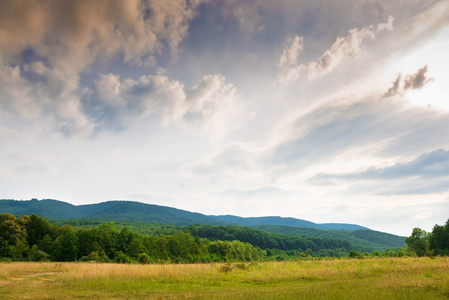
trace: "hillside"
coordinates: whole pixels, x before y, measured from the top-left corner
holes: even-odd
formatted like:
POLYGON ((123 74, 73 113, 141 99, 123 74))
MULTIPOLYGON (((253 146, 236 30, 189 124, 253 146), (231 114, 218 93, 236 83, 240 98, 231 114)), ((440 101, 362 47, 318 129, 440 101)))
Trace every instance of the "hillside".
MULTIPOLYGON (((292 245, 303 247, 297 243, 298 239, 311 241, 315 245, 317 240, 326 241, 327 245, 326 249, 337 248, 346 248, 350 247, 361 252, 371 252, 375 250, 382 252, 389 249, 405 246, 405 237, 398 236, 371 230, 358 230, 354 231, 344 230, 326 230, 307 228, 267 225, 259 225, 248 227, 231 225, 225 226, 197 225, 189 225, 185 226, 126 221, 114 221, 114 227, 119 230, 126 228, 131 231, 139 234, 152 236, 169 235, 179 232, 189 232, 193 235, 212 240, 237 240, 250 243, 254 246, 263 248, 270 247, 286 250, 290 249, 292 245), (348 245, 341 245, 341 241, 345 241, 348 245), (339 241, 338 244, 331 241, 339 241), (330 246, 329 242, 334 245, 330 246)), ((105 222, 100 220, 76 219, 72 220, 64 220, 52 221, 52 223, 61 226, 65 224, 78 228, 82 228, 86 229, 95 228, 105 222)), ((317 247, 310 246, 312 249, 317 247)), ((321 242, 318 241, 318 246, 321 242)))
POLYGON ((89 227, 96 226, 105 222, 113 221, 122 228, 126 226, 137 233, 154 235, 163 234, 171 234, 177 231, 184 231, 189 230, 192 234, 209 239, 240 240, 259 247, 273 247, 286 250, 296 247, 304 248, 304 239, 319 246, 311 246, 305 248, 318 249, 324 240, 336 240, 326 249, 348 248, 348 244, 343 246, 337 241, 345 241, 350 244, 352 248, 370 252, 374 250, 383 251, 389 248, 401 247, 405 245, 405 238, 385 233, 370 230, 358 225, 350 224, 318 224, 308 221, 292 218, 270 217, 246 218, 231 215, 221 216, 210 216, 169 207, 126 201, 110 201, 101 203, 76 206, 65 202, 54 200, 39 200, 33 199, 28 201, 0 200, 0 213, 9 213, 17 216, 34 214, 52 220, 60 225, 66 224, 78 227, 89 227), (247 227, 242 231, 235 225, 247 227), (250 232, 248 226, 258 231, 250 232), (322 241, 313 241, 314 238, 322 241), (272 234, 268 237, 265 233, 272 234), (278 234, 286 235, 282 237, 278 234))
POLYGON ((246 226, 269 225, 285 226, 298 227, 313 228, 326 230, 327 229, 334 229, 338 230, 342 229, 347 230, 351 230, 368 229, 368 228, 353 224, 331 223, 319 224, 299 219, 291 218, 276 217, 272 216, 268 217, 251 217, 245 218, 236 216, 228 215, 222 215, 216 217, 224 222, 238 224, 246 226))
POLYGON ((377 231, 364 229, 354 230, 324 230, 312 228, 303 228, 287 226, 263 225, 258 225, 254 226, 251 226, 251 228, 270 233, 291 235, 292 236, 328 238, 343 240, 348 241, 351 245, 384 250, 396 247, 403 247, 405 244, 405 237, 403 237, 377 231))
POLYGON ((191 212, 174 208, 131 201, 109 201, 96 204, 90 204, 77 206, 62 201, 47 199, 41 200, 33 199, 28 201, 6 200, 0 200, 0 213, 10 213, 15 215, 34 214, 53 220, 74 219, 85 219, 111 221, 131 221, 177 225, 201 224, 206 225, 238 225, 242 226, 271 225, 302 227, 321 229, 344 229, 349 230, 368 229, 359 225, 331 223, 327 224, 318 224, 308 221, 293 218, 271 217, 258 217, 246 218, 229 215, 214 216, 191 212))

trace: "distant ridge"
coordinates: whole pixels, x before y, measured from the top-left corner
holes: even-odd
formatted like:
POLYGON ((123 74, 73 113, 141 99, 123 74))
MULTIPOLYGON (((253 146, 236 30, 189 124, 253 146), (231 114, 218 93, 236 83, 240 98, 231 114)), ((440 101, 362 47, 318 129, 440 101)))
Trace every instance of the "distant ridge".
POLYGON ((351 230, 369 229, 355 224, 333 223, 317 224, 312 222, 294 218, 286 218, 273 216, 267 217, 251 217, 247 218, 230 215, 222 215, 214 216, 191 212, 170 207, 162 206, 131 201, 110 201, 94 204, 80 205, 76 206, 62 201, 49 199, 37 200, 38 199, 24 200, 10 200, 4 199, 0 201, 0 213, 8 213, 16 215, 28 215, 35 214, 52 220, 75 219, 85 219, 111 221, 132 221, 178 225, 200 224, 205 225, 234 225, 247 226, 270 225, 312 228, 326 230, 331 229, 342 230, 351 230))
POLYGON ((353 230, 368 229, 368 228, 361 226, 353 224, 337 223, 329 223, 319 224, 308 221, 303 220, 289 217, 287 218, 275 216, 261 217, 249 217, 245 218, 231 215, 220 215, 216 217, 225 222, 238 224, 246 226, 269 225, 285 226, 294 227, 300 227, 320 229, 325 230, 331 229, 342 230, 340 229, 349 230, 353 230))

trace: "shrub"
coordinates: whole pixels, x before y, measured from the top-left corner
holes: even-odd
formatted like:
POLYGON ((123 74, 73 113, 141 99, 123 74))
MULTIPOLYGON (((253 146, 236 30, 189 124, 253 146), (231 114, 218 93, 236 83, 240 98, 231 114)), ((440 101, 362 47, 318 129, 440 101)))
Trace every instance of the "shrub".
POLYGON ((41 250, 39 250, 37 245, 33 245, 30 251, 29 256, 29 260, 32 261, 40 262, 45 261, 49 261, 49 254, 48 254, 41 250))
POLYGON ((142 254, 139 254, 138 258, 138 262, 142 264, 148 264, 152 261, 151 260, 148 254, 144 253, 140 253, 142 254))
POLYGON ((129 256, 120 251, 119 250, 113 260, 116 263, 130 263, 131 260, 129 256))

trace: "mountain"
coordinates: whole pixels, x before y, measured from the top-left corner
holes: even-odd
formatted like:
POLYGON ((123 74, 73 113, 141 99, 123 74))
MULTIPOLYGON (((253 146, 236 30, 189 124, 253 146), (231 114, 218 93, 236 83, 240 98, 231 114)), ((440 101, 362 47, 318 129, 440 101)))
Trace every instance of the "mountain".
POLYGON ((28 215, 35 214, 45 218, 53 220, 74 219, 85 219, 111 221, 132 221, 178 225, 199 224, 223 224, 223 222, 211 217, 197 213, 190 212, 173 208, 130 201, 109 201, 96 204, 81 205, 77 206, 64 202, 56 200, 47 199, 41 200, 33 199, 28 201, 4 200, 0 200, 0 213, 8 213, 16 215, 28 215))
POLYGON ((357 225, 334 223, 318 224, 300 219, 276 217, 272 216, 268 217, 254 217, 246 218, 229 215, 222 215, 216 216, 199 214, 175 208, 130 201, 110 201, 94 204, 80 205, 76 206, 62 201, 47 199, 41 200, 34 199, 25 201, 11 200, 0 200, 0 213, 8 213, 16 215, 28 215, 35 214, 52 220, 75 219, 83 219, 113 221, 131 221, 166 224, 177 225, 202 224, 213 225, 235 225, 246 226, 269 225, 313 228, 318 229, 359 230, 368 228, 357 225))
POLYGON ((335 223, 329 223, 319 224, 299 219, 278 217, 273 216, 267 217, 251 217, 245 218, 236 216, 228 215, 221 215, 215 217, 227 223, 232 223, 246 226, 267 225, 287 226, 294 227, 300 227, 320 229, 327 230, 327 229, 346 230, 350 230, 369 229, 358 225, 351 224, 335 223))

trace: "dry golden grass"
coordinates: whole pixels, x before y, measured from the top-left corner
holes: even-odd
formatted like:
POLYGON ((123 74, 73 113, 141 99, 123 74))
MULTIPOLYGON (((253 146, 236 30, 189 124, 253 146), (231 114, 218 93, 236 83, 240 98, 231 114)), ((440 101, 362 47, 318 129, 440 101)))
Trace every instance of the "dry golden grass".
POLYGON ((0 263, 0 299, 172 299, 176 298, 207 299, 222 299, 226 298, 239 299, 296 299, 300 298, 321 299, 449 299, 449 258, 389 258, 383 259, 349 260, 330 260, 287 262, 269 262, 240 266, 234 264, 230 272, 223 272, 223 264, 161 265, 138 265, 79 263, 0 263))

